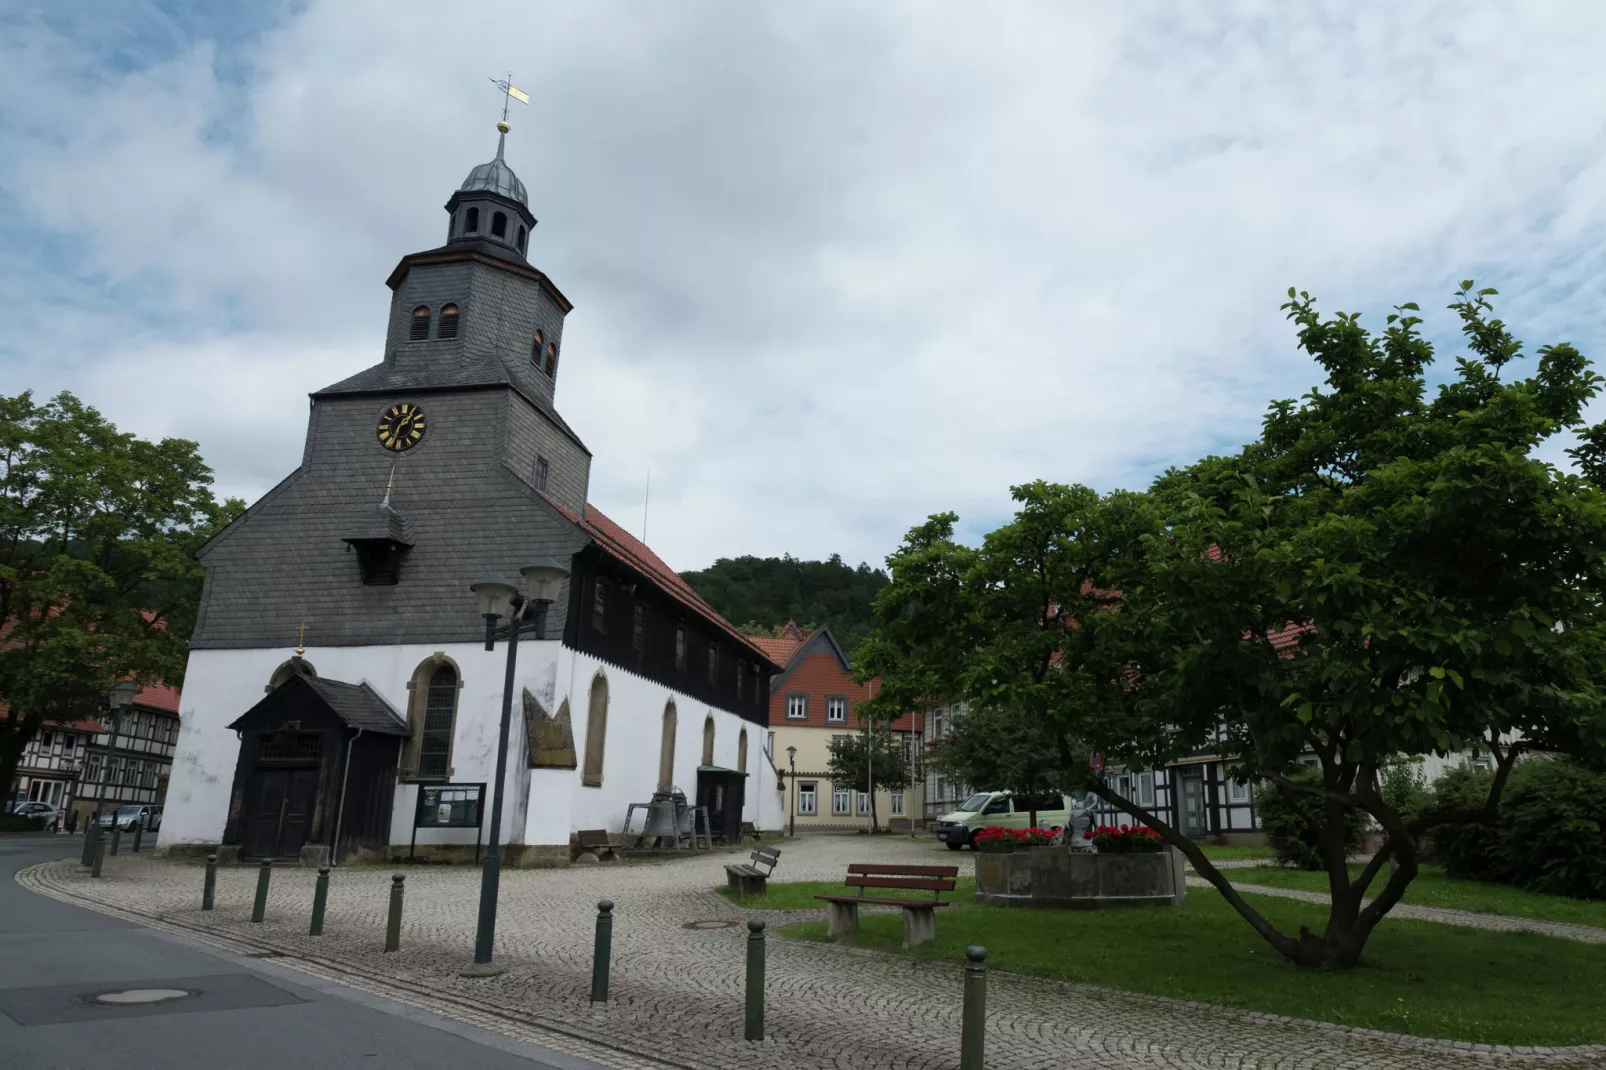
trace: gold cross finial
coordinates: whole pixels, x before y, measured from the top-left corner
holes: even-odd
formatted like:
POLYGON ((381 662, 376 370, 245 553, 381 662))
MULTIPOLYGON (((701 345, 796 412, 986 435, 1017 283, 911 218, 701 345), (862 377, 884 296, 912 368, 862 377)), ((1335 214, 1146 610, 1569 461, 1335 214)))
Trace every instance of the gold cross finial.
POLYGON ((305 652, 304 643, 305 633, 308 627, 305 623, 298 626, 298 646, 295 651, 297 657, 303 656, 305 652))

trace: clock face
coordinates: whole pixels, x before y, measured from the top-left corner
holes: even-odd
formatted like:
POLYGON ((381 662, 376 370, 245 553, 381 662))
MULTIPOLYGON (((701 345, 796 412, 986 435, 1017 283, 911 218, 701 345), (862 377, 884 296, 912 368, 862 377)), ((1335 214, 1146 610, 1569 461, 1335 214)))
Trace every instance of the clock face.
POLYGON ((417 444, 423 438, 426 428, 424 412, 420 407, 411 403, 404 402, 392 406, 383 413, 377 425, 377 434, 380 444, 389 451, 403 451, 417 444))

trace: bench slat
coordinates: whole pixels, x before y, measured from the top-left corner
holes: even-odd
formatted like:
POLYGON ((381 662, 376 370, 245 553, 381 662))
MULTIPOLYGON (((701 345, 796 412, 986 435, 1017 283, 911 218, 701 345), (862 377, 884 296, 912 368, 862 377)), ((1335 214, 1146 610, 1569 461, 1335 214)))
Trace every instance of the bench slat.
POLYGON ((774 848, 758 847, 752 852, 750 857, 757 859, 764 859, 773 862, 778 860, 780 854, 779 850, 774 848))
POLYGON ((883 865, 873 864, 849 864, 848 869, 849 874, 928 877, 957 877, 959 870, 958 866, 883 865))
POLYGON ((954 890, 956 883, 953 879, 891 878, 850 876, 843 883, 848 886, 896 889, 913 891, 917 890, 937 892, 954 890))
POLYGON ((856 903, 899 907, 909 909, 928 909, 946 907, 953 904, 932 900, 902 900, 886 898, 850 896, 837 896, 819 895, 814 898, 829 902, 842 903, 856 903))

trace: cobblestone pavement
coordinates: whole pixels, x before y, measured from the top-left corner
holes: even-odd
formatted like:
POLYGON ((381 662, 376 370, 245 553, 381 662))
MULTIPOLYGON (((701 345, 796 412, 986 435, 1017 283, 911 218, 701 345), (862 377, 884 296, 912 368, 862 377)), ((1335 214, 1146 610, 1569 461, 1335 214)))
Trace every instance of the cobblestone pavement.
MULTIPOLYGON (((1595 926, 1550 921, 1445 908, 1427 907, 1401 903, 1390 909, 1388 916, 1429 921, 1444 924, 1501 931, 1527 931, 1580 942, 1606 944, 1606 929, 1595 926)), ((1326 905, 1330 897, 1325 893, 1278 887, 1232 882, 1240 892, 1279 897, 1326 905)), ((1186 880, 1190 887, 1213 887, 1205 878, 1190 876, 1186 880)))
MULTIPOLYGON (((123 855, 106 860, 103 879, 93 881, 71 860, 34 867, 17 878, 36 890, 185 931, 249 954, 278 956, 284 964, 629 1070, 661 1066, 754 1070, 948 1070, 958 1066, 962 968, 953 964, 773 938, 768 941, 767 1040, 754 1044, 741 1039, 746 914, 713 892, 731 855, 703 856, 656 863, 503 871, 496 958, 508 971, 490 980, 458 977, 470 957, 478 891, 478 871, 451 867, 409 868, 401 951, 381 952, 392 868, 347 867, 331 881, 325 937, 306 936, 315 871, 291 866, 274 873, 265 924, 249 923, 255 867, 219 870, 216 911, 200 912, 201 866, 123 855), (606 896, 616 902, 611 1002, 593 1008, 587 1000, 595 903, 606 896)), ((987 1050, 993 1070, 1064 1070, 1071 1067, 1248 1070, 1404 1070, 1528 1065, 1582 1068, 1606 1066, 1606 1048, 1517 1049, 1421 1040, 996 972, 989 976, 987 1050)), ((934 851, 932 842, 819 835, 785 844, 777 875, 786 880, 839 880, 849 861, 950 861, 969 871, 970 856, 934 851)), ((819 912, 763 912, 772 929, 819 912)))

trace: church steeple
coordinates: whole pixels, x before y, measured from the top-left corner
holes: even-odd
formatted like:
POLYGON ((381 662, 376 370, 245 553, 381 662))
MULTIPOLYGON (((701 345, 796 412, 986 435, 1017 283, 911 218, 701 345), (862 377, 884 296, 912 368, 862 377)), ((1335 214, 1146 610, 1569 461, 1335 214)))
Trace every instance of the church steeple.
POLYGON ((450 216, 448 242, 489 241, 513 249, 522 259, 526 252, 529 233, 537 222, 529 208, 526 188, 505 160, 506 140, 510 127, 505 119, 497 123, 499 136, 496 154, 492 161, 475 166, 445 207, 450 216))

